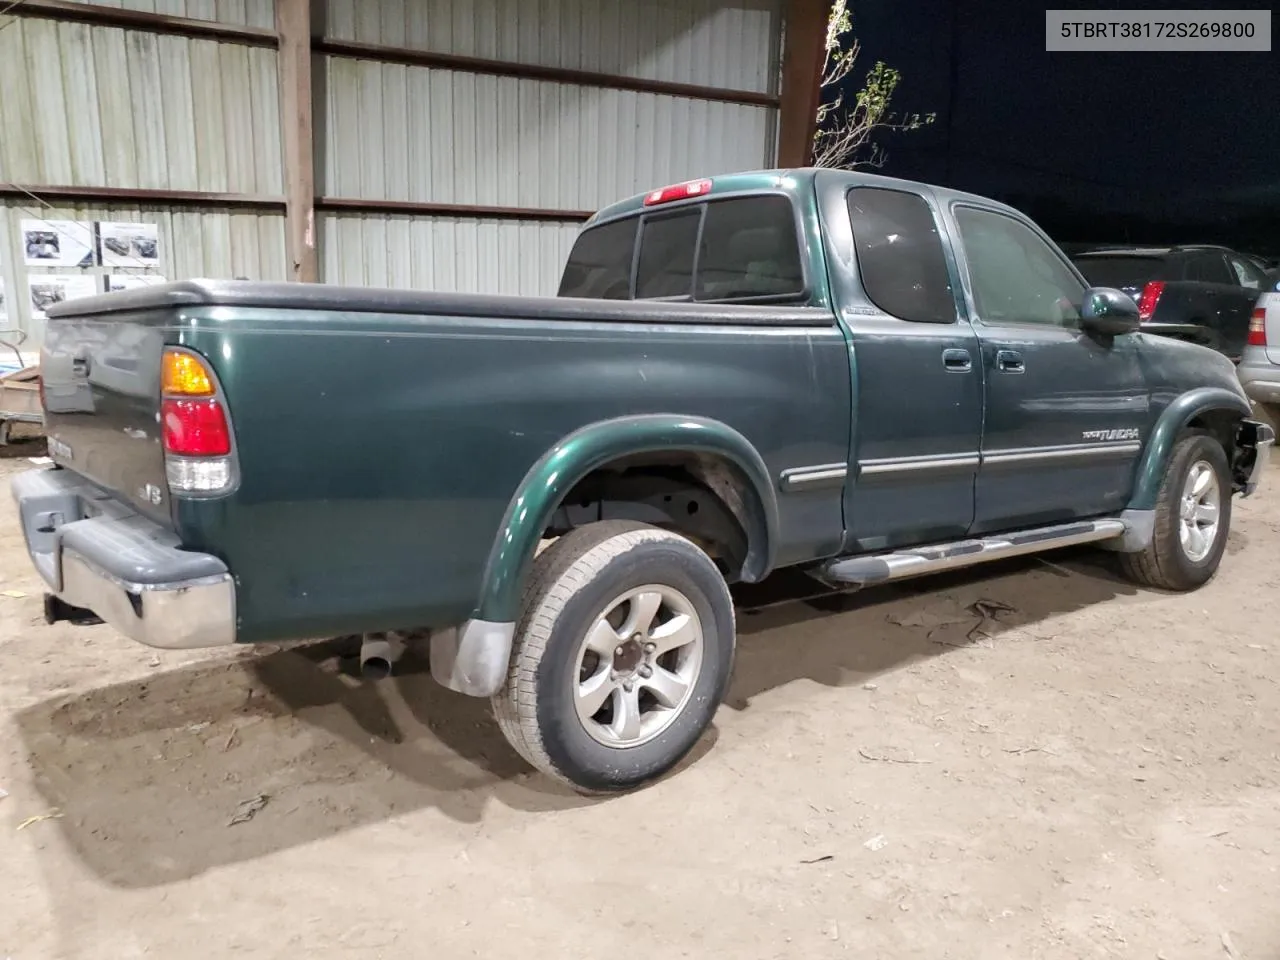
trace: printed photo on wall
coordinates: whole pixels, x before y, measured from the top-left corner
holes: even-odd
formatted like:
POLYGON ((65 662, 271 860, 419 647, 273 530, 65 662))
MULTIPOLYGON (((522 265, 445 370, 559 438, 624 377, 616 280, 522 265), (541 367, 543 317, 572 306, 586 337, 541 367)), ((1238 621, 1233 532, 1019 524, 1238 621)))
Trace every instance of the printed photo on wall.
POLYGON ((125 222, 100 222, 98 226, 101 245, 103 266, 112 267, 150 267, 159 265, 158 230, 157 224, 125 222))
POLYGON ((100 293, 99 277, 91 274, 75 274, 67 275, 46 274, 30 276, 29 281, 33 319, 45 319, 49 308, 59 303, 100 293))
POLYGON ((94 248, 92 223, 87 222, 56 220, 23 219, 20 224, 24 247, 24 261, 27 266, 56 267, 85 267, 94 265, 94 248))
POLYGON ((109 293, 162 284, 167 282, 165 277, 154 274, 113 274, 106 277, 106 291, 109 293))

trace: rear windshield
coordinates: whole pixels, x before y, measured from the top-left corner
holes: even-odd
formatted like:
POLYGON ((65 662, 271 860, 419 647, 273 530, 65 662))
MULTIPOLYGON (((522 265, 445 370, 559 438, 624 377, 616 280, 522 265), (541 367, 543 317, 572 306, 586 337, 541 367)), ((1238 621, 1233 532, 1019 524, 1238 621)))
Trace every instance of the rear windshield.
POLYGON ((1109 256, 1080 256, 1073 261, 1091 286, 1121 289, 1143 287, 1148 281, 1167 279, 1165 261, 1158 257, 1127 256, 1121 255, 1109 256))
POLYGON ((765 195, 716 200, 666 211, 656 210, 585 230, 577 239, 566 266, 559 291, 560 297, 573 297, 696 300, 700 302, 749 301, 776 301, 798 298, 806 292, 793 206, 785 196, 765 195))

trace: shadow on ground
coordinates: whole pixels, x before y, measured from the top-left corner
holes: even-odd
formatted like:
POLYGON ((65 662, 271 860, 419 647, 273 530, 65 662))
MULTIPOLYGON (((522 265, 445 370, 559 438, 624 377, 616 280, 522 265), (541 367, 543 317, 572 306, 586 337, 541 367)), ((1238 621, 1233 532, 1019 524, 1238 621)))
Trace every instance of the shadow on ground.
MULTIPOLYGON (((264 653, 246 650, 239 660, 199 664, 34 705, 17 717, 40 794, 64 815, 55 822, 78 854, 97 875, 119 887, 148 887, 187 878, 221 865, 249 860, 412 812, 432 809, 460 823, 478 823, 490 801, 528 811, 560 810, 592 802, 530 771, 503 740, 484 701, 447 693, 434 685, 423 659, 409 653, 393 679, 365 685, 352 676, 352 641, 329 641, 264 653), (246 813, 266 800, 245 822, 231 823, 238 811, 246 813)), ((983 627, 993 643, 1001 633, 1133 591, 1108 572, 1105 559, 1077 553, 1056 554, 1049 564, 1026 560, 854 594, 816 596, 814 582, 802 576, 780 576, 763 585, 739 588, 739 653, 728 706, 746 710, 758 694, 803 678, 834 685, 856 682, 967 644, 965 624, 950 625, 942 643, 932 630, 895 625, 892 617, 940 602, 995 598, 1016 607, 983 627), (1051 584, 1026 590, 1031 577, 1051 579, 1051 584)), ((695 763, 716 741, 714 728, 685 763, 695 763)))

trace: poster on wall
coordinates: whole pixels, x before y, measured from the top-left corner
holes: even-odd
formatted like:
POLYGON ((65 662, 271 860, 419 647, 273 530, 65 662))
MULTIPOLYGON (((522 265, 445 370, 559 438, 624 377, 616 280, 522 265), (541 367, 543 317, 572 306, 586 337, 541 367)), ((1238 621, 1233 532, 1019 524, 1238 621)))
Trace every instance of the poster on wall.
POLYGON ((158 285, 167 282, 165 277, 154 274, 113 274, 106 277, 106 292, 110 293, 150 286, 158 285))
POLYGON ((99 277, 91 274, 73 274, 67 275, 46 274, 30 276, 29 281, 33 319, 45 319, 47 315, 46 311, 56 304, 83 297, 96 295, 100 292, 99 277))
POLYGON ((23 219, 20 223, 23 242, 25 265, 41 267, 85 267, 94 265, 93 225, 86 221, 23 219))
POLYGON ((98 226, 103 265, 110 267, 153 267, 159 265, 158 226, 152 223, 118 222, 100 222, 98 226))

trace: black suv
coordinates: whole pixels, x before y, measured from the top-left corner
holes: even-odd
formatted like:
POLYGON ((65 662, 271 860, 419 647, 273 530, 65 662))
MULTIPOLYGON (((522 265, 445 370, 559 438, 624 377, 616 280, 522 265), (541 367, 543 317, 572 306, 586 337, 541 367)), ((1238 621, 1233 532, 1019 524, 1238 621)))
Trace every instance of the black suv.
POLYGON ((1224 247, 1199 245, 1170 247, 1119 247, 1097 248, 1072 254, 1072 260, 1092 286, 1107 286, 1123 290, 1137 301, 1144 330, 1208 345, 1238 362, 1246 342, 1251 314, 1261 294, 1273 285, 1255 258, 1224 247))

